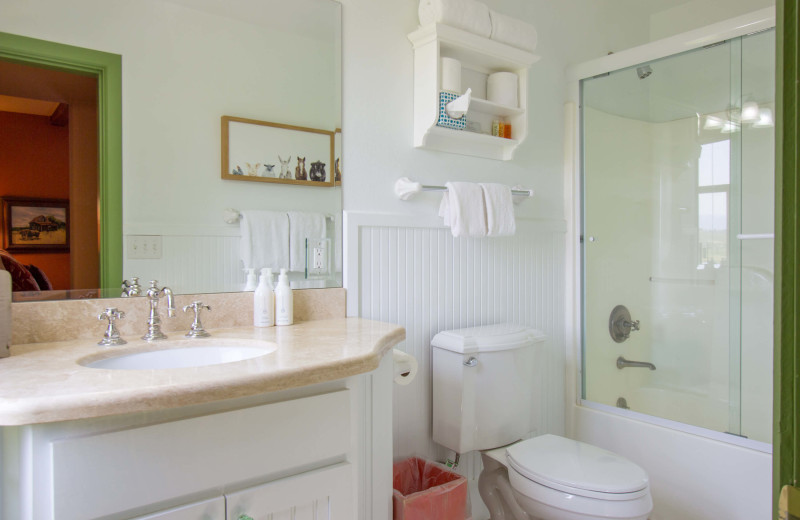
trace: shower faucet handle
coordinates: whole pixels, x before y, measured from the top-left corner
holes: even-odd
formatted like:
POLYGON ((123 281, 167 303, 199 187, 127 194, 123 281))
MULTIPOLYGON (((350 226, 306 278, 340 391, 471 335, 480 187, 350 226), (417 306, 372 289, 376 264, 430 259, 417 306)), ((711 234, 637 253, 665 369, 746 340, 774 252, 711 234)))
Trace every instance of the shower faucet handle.
POLYGON ((640 329, 640 321, 638 320, 633 321, 623 320, 622 325, 627 328, 631 329, 631 331, 639 331, 640 329))
POLYGON ((631 331, 640 331, 640 321, 632 319, 629 310, 623 305, 618 305, 613 309, 609 319, 609 332, 613 340, 618 343, 622 343, 629 338, 631 331))

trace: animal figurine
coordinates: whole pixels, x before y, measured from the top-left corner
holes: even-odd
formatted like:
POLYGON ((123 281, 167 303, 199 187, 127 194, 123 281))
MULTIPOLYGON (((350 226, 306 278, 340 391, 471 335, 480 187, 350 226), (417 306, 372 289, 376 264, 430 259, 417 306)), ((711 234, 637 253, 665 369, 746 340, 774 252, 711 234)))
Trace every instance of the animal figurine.
POLYGON ((275 174, 274 169, 275 165, 263 164, 264 168, 264 172, 261 177, 275 177, 275 174))
POLYGON ((341 182, 341 158, 336 158, 335 160, 335 164, 334 168, 335 174, 334 181, 337 182, 341 182))
POLYGON ((235 169, 230 173, 233 175, 244 175, 244 173, 240 166, 238 164, 235 169))
POLYGON ((301 157, 297 156, 297 165, 295 171, 295 180, 307 180, 307 172, 305 166, 305 157, 301 157))
POLYGON ((286 179, 290 178, 290 169, 289 164, 292 158, 290 155, 287 160, 283 160, 279 155, 278 157, 281 164, 281 170, 279 176, 282 179, 286 179))
POLYGON ((245 163, 247 171, 246 174, 248 176, 258 176, 258 170, 260 166, 260 163, 250 164, 252 163, 245 163))
POLYGON ((309 173, 309 180, 319 182, 324 182, 326 179, 325 164, 321 161, 317 161, 312 163, 309 173))

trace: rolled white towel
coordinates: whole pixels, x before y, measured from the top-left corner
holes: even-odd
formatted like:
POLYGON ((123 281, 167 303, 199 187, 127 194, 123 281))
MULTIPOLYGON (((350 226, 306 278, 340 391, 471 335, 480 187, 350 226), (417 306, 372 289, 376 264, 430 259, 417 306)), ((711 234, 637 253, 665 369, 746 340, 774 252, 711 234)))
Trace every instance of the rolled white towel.
POLYGON ((534 26, 528 23, 518 20, 490 9, 491 27, 490 38, 499 42, 531 52, 535 51, 538 41, 538 37, 537 32, 534 26))
POLYGON ((420 0, 419 4, 418 13, 420 24, 424 26, 434 23, 444 24, 476 34, 489 39, 492 32, 492 25, 488 6, 476 0, 420 0))

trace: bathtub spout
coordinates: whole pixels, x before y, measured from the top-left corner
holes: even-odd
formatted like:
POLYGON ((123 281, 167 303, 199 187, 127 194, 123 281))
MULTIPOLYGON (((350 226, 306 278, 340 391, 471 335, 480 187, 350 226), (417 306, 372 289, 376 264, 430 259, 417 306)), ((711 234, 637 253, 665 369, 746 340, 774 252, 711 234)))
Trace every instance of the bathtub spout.
POLYGON ((619 356, 616 361, 616 365, 618 369, 622 369, 628 367, 635 367, 648 368, 651 370, 656 370, 656 366, 652 363, 647 362, 633 361, 626 360, 623 356, 619 356))

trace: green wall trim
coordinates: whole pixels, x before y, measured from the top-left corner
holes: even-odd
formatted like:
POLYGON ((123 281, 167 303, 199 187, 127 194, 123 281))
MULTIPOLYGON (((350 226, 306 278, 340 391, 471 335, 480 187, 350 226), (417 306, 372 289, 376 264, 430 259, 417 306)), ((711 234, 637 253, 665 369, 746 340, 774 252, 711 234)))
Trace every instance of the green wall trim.
POLYGON ((98 77, 98 154, 100 205, 99 211, 100 223, 100 288, 119 288, 122 278, 122 68, 120 55, 67 45, 0 32, 0 58, 10 61, 98 77))
POLYGON ((798 352, 798 313, 800 309, 798 281, 800 234, 798 207, 800 196, 798 178, 798 145, 799 131, 798 100, 800 99, 798 37, 800 26, 800 0, 777 0, 776 87, 776 111, 778 115, 776 127, 775 218, 775 289, 773 456, 773 518, 778 518, 777 503, 782 485, 797 483, 800 466, 800 449, 798 445, 799 419, 798 407, 800 395, 800 356, 798 352))

